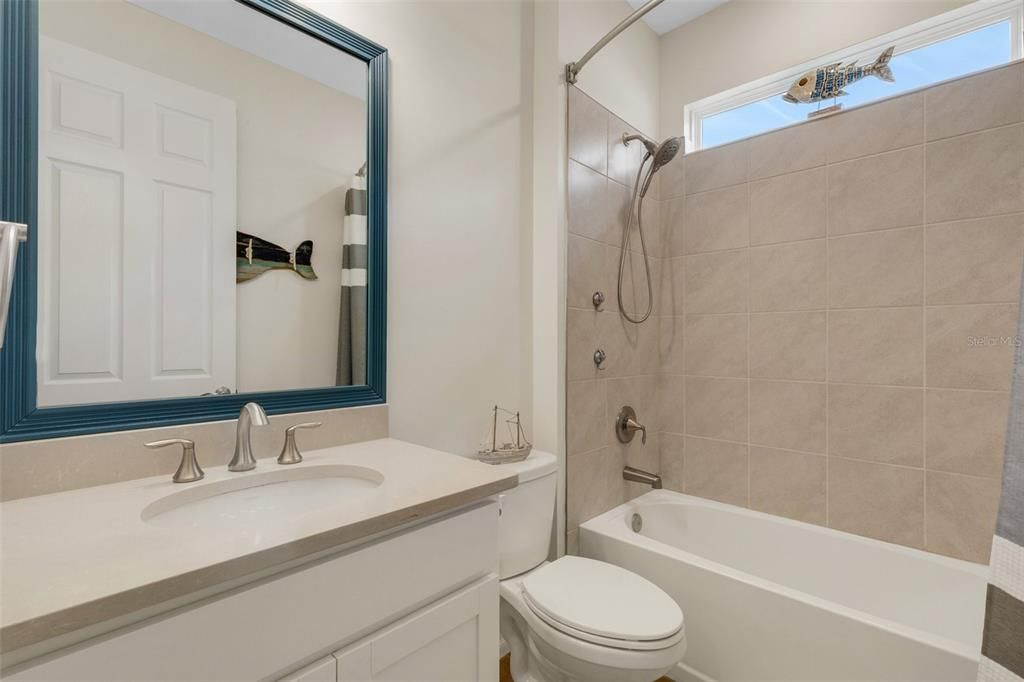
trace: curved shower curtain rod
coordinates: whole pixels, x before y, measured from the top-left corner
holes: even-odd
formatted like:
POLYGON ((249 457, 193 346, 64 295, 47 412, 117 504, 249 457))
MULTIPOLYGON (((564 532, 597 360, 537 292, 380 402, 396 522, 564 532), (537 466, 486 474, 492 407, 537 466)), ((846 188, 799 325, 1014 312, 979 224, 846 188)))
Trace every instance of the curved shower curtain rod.
POLYGON ((654 8, 661 4, 665 0, 651 0, 624 19, 595 44, 580 60, 566 64, 565 71, 566 81, 571 84, 576 84, 577 76, 589 60, 593 57, 610 42, 622 32, 654 8))

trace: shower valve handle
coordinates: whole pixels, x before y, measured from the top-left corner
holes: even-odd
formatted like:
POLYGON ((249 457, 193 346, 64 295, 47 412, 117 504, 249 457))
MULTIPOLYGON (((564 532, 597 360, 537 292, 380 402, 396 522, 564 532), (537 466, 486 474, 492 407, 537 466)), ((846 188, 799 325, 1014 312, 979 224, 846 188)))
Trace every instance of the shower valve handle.
POLYGON ((625 428, 631 432, 640 431, 641 433, 641 441, 644 446, 646 444, 647 434, 646 427, 632 419, 627 419, 625 423, 625 428))
POLYGON ((632 441, 637 431, 640 431, 642 436, 642 444, 646 445, 647 431, 645 426, 637 421, 635 410, 630 406, 624 406, 621 410, 616 420, 615 426, 617 436, 620 442, 624 443, 628 443, 632 441))

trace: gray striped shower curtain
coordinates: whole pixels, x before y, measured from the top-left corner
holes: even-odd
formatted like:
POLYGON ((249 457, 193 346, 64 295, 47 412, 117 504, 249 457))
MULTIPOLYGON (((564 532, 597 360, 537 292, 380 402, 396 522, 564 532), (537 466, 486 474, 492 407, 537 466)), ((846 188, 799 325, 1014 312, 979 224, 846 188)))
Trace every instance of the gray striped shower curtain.
POLYGON ((366 385, 367 244, 366 178, 357 174, 346 193, 343 222, 342 275, 338 340, 337 385, 366 385))

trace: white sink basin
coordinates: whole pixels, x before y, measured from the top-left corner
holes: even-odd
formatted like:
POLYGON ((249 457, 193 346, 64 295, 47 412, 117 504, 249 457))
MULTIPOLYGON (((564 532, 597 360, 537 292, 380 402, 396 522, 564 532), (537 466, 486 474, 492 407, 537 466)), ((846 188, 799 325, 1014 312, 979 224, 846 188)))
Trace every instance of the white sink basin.
POLYGON ((288 522, 297 515, 312 512, 322 512, 346 505, 377 490, 385 478, 380 472, 366 467, 345 465, 281 468, 267 472, 236 474, 225 480, 193 484, 153 502, 142 510, 141 519, 153 525, 174 528, 206 528, 213 526, 257 529, 288 522))

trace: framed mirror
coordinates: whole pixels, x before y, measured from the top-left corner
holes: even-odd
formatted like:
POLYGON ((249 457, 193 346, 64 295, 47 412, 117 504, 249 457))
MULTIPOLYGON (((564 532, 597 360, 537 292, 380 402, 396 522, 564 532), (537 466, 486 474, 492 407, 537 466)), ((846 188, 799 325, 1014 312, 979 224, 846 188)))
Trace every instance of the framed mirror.
POLYGON ((27 224, 29 238, 17 257, 6 335, 0 354, 0 442, 6 442, 235 418, 244 402, 257 401, 271 414, 382 403, 385 399, 388 54, 384 48, 289 0, 19 0, 0 4, 0 174, 0 220, 27 224))

